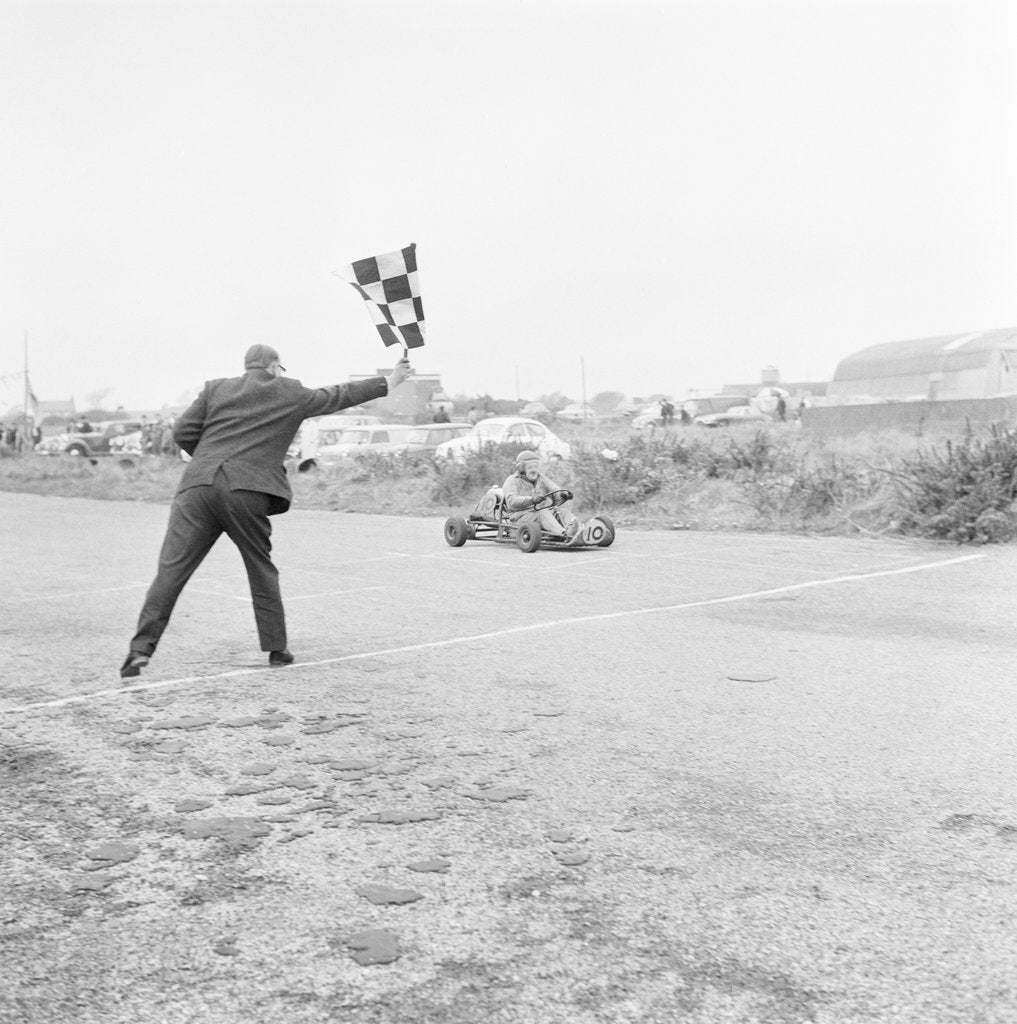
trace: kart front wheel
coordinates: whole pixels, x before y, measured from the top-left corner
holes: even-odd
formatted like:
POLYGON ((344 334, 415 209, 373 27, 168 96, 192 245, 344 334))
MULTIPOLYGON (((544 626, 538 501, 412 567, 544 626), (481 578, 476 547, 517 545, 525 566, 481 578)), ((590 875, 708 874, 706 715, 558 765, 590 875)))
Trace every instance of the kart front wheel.
POLYGON ((595 518, 604 526, 603 535, 596 540, 596 545, 604 547, 609 547, 614 542, 615 536, 615 528, 612 520, 605 515, 599 515, 595 518))
POLYGON ((521 551, 527 553, 531 553, 535 551, 540 547, 541 541, 541 535, 539 527, 533 524, 524 524, 519 526, 516 537, 516 542, 521 551))
POLYGON ((446 542, 453 547, 458 547, 463 546, 470 535, 469 527, 465 519, 461 517, 455 516, 447 519, 444 529, 444 534, 446 542))

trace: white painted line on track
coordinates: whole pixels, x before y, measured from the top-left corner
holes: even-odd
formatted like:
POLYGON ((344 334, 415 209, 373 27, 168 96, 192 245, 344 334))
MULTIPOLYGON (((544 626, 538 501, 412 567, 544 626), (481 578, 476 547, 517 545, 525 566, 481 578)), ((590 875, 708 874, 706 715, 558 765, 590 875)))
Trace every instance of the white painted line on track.
MULTIPOLYGON (((759 563, 673 553, 642 553, 623 551, 612 551, 609 557, 605 552, 587 551, 584 558, 579 551, 555 553, 556 563, 533 564, 536 560, 523 557, 517 558, 514 550, 499 552, 503 557, 490 559, 479 556, 470 557, 455 550, 444 552, 415 552, 406 556, 489 570, 517 569, 530 574, 583 572, 587 570, 608 568, 622 558, 685 562, 706 565, 721 565, 747 569, 811 575, 820 570, 804 568, 780 563, 759 563)), ((852 567, 855 573, 872 571, 913 559, 913 555, 893 557, 873 565, 852 567)), ((843 570, 831 569, 830 573, 843 570)))
MULTIPOLYGON (((316 576, 323 576, 334 579, 337 574, 336 572, 316 567, 310 567, 293 564, 287 564, 277 563, 280 575, 301 574, 316 576)), ((360 581, 360 578, 343 571, 342 576, 353 581, 360 581)), ((246 581, 246 574, 244 578, 246 581)))
MULTIPOLYGON (((370 585, 303 594, 285 594, 285 603, 302 600, 379 590, 387 590, 392 588, 387 585, 370 585)), ((249 592, 239 593, 225 593, 198 587, 187 587, 187 593, 211 597, 222 600, 231 600, 246 604, 250 604, 251 598, 249 592)))
POLYGON ((411 553, 388 550, 381 555, 354 559, 343 559, 337 562, 332 562, 320 563, 326 566, 358 564, 415 557, 415 553, 411 553))
MULTIPOLYGON (((659 555, 659 560, 671 560, 708 565, 723 565, 749 569, 758 569, 768 571, 809 574, 813 573, 818 570, 811 568, 802 568, 781 563, 762 563, 742 561, 736 559, 728 560, 678 554, 666 554, 659 555)), ((856 567, 854 572, 864 572, 887 566, 888 562, 879 562, 876 566, 856 567)), ((889 559, 890 563, 909 560, 904 558, 889 559)))
MULTIPOLYGON (((670 612, 743 601, 812 588, 908 574, 955 565, 985 558, 984 554, 978 553, 919 565, 808 581, 762 590, 677 604, 616 611, 539 622, 481 633, 300 663, 293 667, 303 669, 479 642, 527 632, 615 619, 670 612)), ((236 670, 205 676, 190 676, 101 690, 53 700, 0 709, 0 714, 60 707, 109 696, 117 696, 197 682, 210 682, 281 670, 267 666, 236 670)))
MULTIPOLYGON (((564 563, 556 565, 540 564, 517 552, 518 558, 509 553, 508 557, 492 560, 476 557, 465 556, 452 552, 442 554, 421 554, 416 557, 445 562, 451 565, 460 565, 475 566, 488 570, 517 569, 529 575, 559 570, 571 567, 564 563)), ((563 554, 562 558, 571 559, 575 553, 563 554)), ((572 568, 576 568, 578 563, 573 563, 572 568)))
POLYGON ((149 582, 136 582, 120 586, 55 594, 39 595, 32 597, 11 599, 8 603, 19 604, 42 601, 84 597, 98 594, 119 592, 141 588, 148 588, 149 582))
POLYGON ((188 595, 196 595, 216 598, 222 600, 230 600, 248 602, 251 600, 249 592, 241 595, 227 593, 206 589, 202 587, 193 585, 186 588, 188 595))
POLYGON ((393 588, 388 585, 372 585, 368 586, 353 587, 309 594, 290 595, 286 595, 285 601, 288 605, 291 601, 305 600, 358 593, 369 591, 389 590, 393 588))

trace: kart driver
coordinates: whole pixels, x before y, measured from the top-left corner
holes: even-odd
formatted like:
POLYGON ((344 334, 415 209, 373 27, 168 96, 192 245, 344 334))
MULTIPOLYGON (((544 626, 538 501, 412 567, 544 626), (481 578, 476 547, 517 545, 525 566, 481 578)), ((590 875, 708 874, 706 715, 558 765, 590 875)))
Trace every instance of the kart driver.
MULTIPOLYGON (((551 492, 563 489, 540 473, 539 456, 531 450, 524 450, 517 455, 515 461, 516 471, 506 479, 502 489, 504 504, 509 520, 516 522, 526 518, 535 518, 543 531, 556 537, 573 538, 579 529, 579 523, 573 515, 561 505, 541 509, 534 513, 533 506, 551 492)), ((566 490, 567 500, 571 500, 573 494, 566 490)))

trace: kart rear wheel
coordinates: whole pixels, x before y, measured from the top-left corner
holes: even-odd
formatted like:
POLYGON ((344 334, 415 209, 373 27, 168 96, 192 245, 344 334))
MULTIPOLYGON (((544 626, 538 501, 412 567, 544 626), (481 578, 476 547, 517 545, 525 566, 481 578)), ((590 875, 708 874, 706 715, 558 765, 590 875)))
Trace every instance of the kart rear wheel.
POLYGON ((444 531, 445 540, 451 547, 460 547, 465 544, 470 535, 470 529, 465 519, 458 516, 453 516, 446 520, 444 531))
POLYGON ((527 553, 531 553, 535 551, 540 547, 541 541, 541 535, 539 527, 533 524, 525 523, 519 526, 516 537, 516 542, 521 551, 527 553))
POLYGON ((615 528, 612 520, 607 515, 598 515, 596 518, 605 526, 605 535, 597 542, 598 546, 607 547, 611 546, 615 538, 615 528))

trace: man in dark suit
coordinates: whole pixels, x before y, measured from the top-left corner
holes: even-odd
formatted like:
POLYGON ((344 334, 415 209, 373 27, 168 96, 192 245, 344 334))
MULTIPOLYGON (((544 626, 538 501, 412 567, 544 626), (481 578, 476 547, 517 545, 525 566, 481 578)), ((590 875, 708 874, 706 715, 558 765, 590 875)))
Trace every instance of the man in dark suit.
POLYGON ((181 590, 224 531, 240 550, 248 575, 261 650, 269 652, 269 665, 287 665, 295 659, 288 649, 284 613, 276 568, 271 559, 271 516, 288 510, 292 496, 284 465, 285 454, 305 418, 331 413, 384 396, 411 375, 408 359, 400 359, 390 375, 316 389, 305 388, 298 380, 284 377, 277 350, 267 345, 254 345, 246 352, 244 376, 207 381, 198 399, 176 420, 172 436, 190 458, 173 501, 155 580, 148 591, 130 649, 120 672, 122 678, 138 676, 154 653, 181 590))

